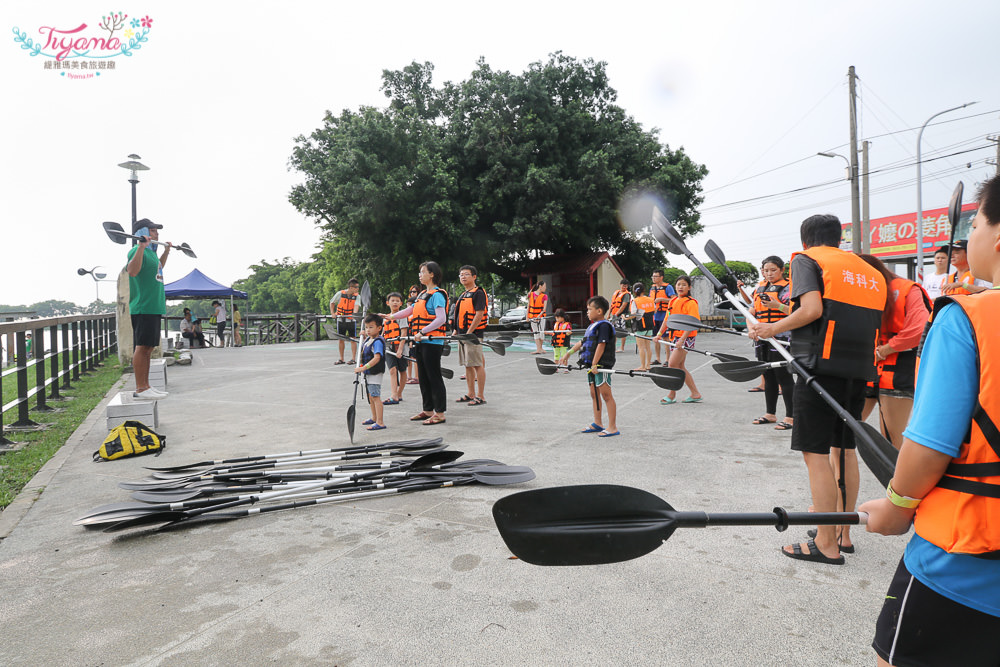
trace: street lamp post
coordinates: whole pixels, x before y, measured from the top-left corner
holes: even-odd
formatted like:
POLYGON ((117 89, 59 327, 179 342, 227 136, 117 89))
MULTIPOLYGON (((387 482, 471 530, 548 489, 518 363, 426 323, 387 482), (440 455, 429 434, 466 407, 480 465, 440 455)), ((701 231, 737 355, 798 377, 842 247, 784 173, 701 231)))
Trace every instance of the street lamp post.
POLYGON ((923 132, 927 125, 935 118, 946 113, 964 108, 976 103, 978 103, 974 101, 939 112, 931 116, 921 127, 918 133, 916 158, 917 176, 917 206, 916 229, 917 238, 916 249, 916 255, 915 278, 918 283, 922 283, 923 275, 924 255, 922 193, 921 141, 923 132))
POLYGON ((139 181, 137 172, 150 169, 137 160, 141 157, 135 154, 128 155, 130 160, 119 164, 118 166, 130 171, 129 183, 131 184, 131 220, 133 228, 137 220, 136 187, 139 181))
MULTIPOLYGON (((852 203, 852 211, 858 210, 857 199, 857 191, 853 186, 856 176, 850 160, 845 156, 841 154, 832 152, 818 152, 817 155, 831 158, 838 157, 845 160, 846 166, 846 178, 852 185, 851 191, 852 203)), ((861 229, 859 225, 855 225, 854 217, 852 212, 852 251, 856 253, 864 252, 864 237, 867 233, 867 229, 861 229)))
POLYGON ((82 268, 78 268, 77 273, 81 276, 89 274, 93 279, 95 283, 95 300, 99 302, 99 282, 117 282, 112 280, 102 280, 108 275, 104 272, 97 270, 104 267, 96 266, 89 270, 82 268))

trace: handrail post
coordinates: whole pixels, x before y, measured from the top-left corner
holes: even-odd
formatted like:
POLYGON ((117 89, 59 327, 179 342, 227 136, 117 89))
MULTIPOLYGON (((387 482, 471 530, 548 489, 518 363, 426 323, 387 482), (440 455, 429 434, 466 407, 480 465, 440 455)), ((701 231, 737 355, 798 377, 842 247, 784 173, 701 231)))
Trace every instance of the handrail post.
POLYGON ((51 385, 51 389, 49 397, 50 400, 61 400, 59 389, 59 350, 58 339, 59 327, 56 323, 49 327, 49 337, 51 353, 50 369, 51 385))
POLYGON ((37 347, 34 351, 36 373, 35 374, 36 402, 35 411, 50 412, 55 410, 46 404, 46 400, 45 385, 46 381, 45 372, 45 363, 47 354, 45 348, 44 328, 39 328, 34 330, 33 338, 37 347))
POLYGON ((72 389, 71 380, 72 363, 71 358, 70 333, 70 323, 63 323, 61 326, 62 350, 62 372, 63 384, 62 388, 67 390, 72 389))
POLYGON ((80 347, 78 322, 74 322, 71 324, 72 336, 72 356, 73 360, 72 367, 72 373, 73 381, 80 381, 80 370, 79 366, 80 362, 80 347))
POLYGON ((36 422, 32 421, 29 417, 27 367, 27 355, 24 331, 18 331, 15 336, 17 359, 17 369, 16 373, 18 402, 18 419, 11 426, 17 428, 37 426, 36 422))

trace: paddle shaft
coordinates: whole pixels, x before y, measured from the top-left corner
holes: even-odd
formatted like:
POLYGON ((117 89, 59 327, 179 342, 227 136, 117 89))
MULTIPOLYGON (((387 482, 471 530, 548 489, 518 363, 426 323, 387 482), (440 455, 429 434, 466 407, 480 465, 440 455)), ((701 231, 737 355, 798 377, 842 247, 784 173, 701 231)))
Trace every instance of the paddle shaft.
POLYGON ((677 343, 661 339, 657 340, 653 337, 636 334, 636 338, 640 338, 662 344, 674 349, 683 349, 684 351, 693 352, 706 356, 719 359, 723 361, 745 361, 746 359, 738 356, 712 352, 693 348, 678 348, 677 343))

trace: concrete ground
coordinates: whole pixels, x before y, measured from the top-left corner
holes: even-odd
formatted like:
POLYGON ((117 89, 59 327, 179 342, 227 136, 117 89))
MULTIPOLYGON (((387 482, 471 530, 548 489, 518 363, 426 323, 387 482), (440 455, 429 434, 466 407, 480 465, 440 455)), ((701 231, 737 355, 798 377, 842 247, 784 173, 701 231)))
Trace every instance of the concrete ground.
MULTIPOLYGON (((164 454, 95 464, 90 457, 106 436, 102 403, 0 519, 0 664, 7 665, 537 665, 600 664, 631 665, 869 665, 875 662, 869 645, 881 600, 907 539, 855 534, 856 551, 842 567, 793 561, 777 553, 782 545, 806 536, 804 528, 728 527, 678 530, 659 550, 620 565, 544 569, 511 558, 492 521, 490 507, 499 498, 522 489, 607 482, 637 487, 661 496, 679 510, 768 511, 776 505, 801 512, 810 504, 802 458, 788 449, 790 433, 749 423, 763 412, 763 397, 717 376, 704 357, 691 354, 688 363, 706 400, 701 404, 659 405, 663 392, 643 378, 614 378, 622 437, 602 440, 578 432, 592 420, 583 374, 540 376, 525 341, 501 357, 488 352, 487 406, 450 403, 446 424, 432 428, 407 421, 419 408, 419 387, 407 387, 402 405, 386 407, 388 430, 355 435, 359 444, 441 435, 467 458, 490 458, 535 469, 536 480, 512 487, 470 486, 275 513, 174 531, 107 534, 72 526, 72 521, 97 505, 129 500, 116 483, 144 477, 143 466, 348 445, 344 415, 353 391, 349 366, 333 366, 336 343, 323 342, 195 351, 193 366, 169 368, 169 398, 160 404, 160 430, 168 439, 164 454)), ((744 338, 702 333, 698 347, 751 356, 744 338)), ((883 493, 871 473, 861 471, 863 500, 883 493)), ((457 374, 448 384, 450 402, 465 392, 457 374)), ((617 366, 630 369, 637 361, 631 346, 617 366)), ((444 362, 457 370, 457 352, 444 362)), ((359 423, 368 410, 359 404, 359 423)))

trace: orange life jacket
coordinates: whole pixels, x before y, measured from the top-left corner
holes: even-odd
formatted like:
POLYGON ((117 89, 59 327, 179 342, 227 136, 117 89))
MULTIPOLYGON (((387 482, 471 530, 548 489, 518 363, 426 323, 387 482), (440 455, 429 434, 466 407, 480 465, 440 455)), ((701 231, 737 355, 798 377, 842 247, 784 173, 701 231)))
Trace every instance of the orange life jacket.
POLYGON ((948 302, 954 302, 963 309, 972 326, 976 345, 979 374, 978 402, 958 457, 954 458, 935 488, 928 493, 917 508, 914 523, 917 534, 948 552, 996 556, 1000 549, 1000 433, 997 426, 1000 415, 1000 338, 996 334, 1000 326, 1000 291, 991 290, 976 295, 955 297, 942 297, 935 301, 934 318, 948 302))
POLYGON ((568 332, 572 330, 572 326, 567 320, 560 323, 558 322, 553 326, 552 345, 554 347, 569 347, 571 334, 568 332))
MULTIPOLYGON (((667 289, 668 285, 664 284, 659 286, 653 285, 650 289, 649 295, 652 299, 663 298, 668 298, 667 289)), ((658 303, 655 311, 664 313, 668 311, 669 305, 669 301, 658 303)))
POLYGON ((488 297, 482 287, 477 286, 475 290, 464 292, 458 299, 456 311, 456 329, 461 333, 466 333, 475 316, 476 312, 473 306, 473 297, 476 291, 483 291, 484 295, 487 299, 487 305, 482 317, 475 331, 480 331, 486 328, 488 321, 486 314, 488 311, 488 297))
POLYGON ((336 314, 339 316, 352 316, 354 312, 357 295, 350 295, 346 289, 340 291, 341 297, 339 301, 338 301, 336 314))
MULTIPOLYGON (((435 313, 430 313, 427 309, 427 302, 430 297, 438 291, 441 291, 444 295, 446 303, 445 308, 447 312, 447 306, 448 294, 441 288, 437 287, 421 292, 414 303, 412 314, 410 318, 410 330, 413 335, 421 331, 435 320, 435 313)), ((446 327, 443 323, 442 325, 425 335, 431 337, 444 337, 446 327)))
MULTIPOLYGON (((975 280, 970 271, 965 271, 959 278, 957 270, 955 274, 957 283, 961 284, 965 283, 966 284, 973 285, 975 280)), ((952 295, 969 295, 972 293, 964 287, 958 287, 949 294, 952 295)))
POLYGON ((753 306, 755 316, 760 322, 767 323, 775 323, 788 315, 780 310, 766 306, 762 296, 765 294, 771 294, 776 300, 780 294, 789 284, 787 280, 782 279, 775 283, 769 284, 766 280, 754 291, 753 306))
MULTIPOLYGON (((882 275, 856 255, 831 246, 814 246, 801 253, 815 261, 821 270, 823 283, 822 301, 824 313, 816 320, 791 332, 790 352, 803 365, 817 373, 837 377, 870 380, 876 379, 875 349, 887 294, 887 284, 882 275)), ((794 286, 794 273, 791 277, 794 286)))
POLYGON ((382 335, 390 348, 394 351, 396 351, 398 347, 398 340, 400 337, 400 326, 397 320, 388 318, 384 318, 382 335))
MULTIPOLYGON (((668 301, 669 310, 669 314, 682 314, 691 316, 700 319, 698 303, 697 300, 689 296, 675 296, 668 301)), ((685 332, 681 330, 669 329, 669 339, 674 340, 681 338, 685 332)), ((692 339, 696 337, 698 332, 696 330, 690 332, 688 338, 692 339)))
POLYGON ((621 288, 614 293, 610 306, 610 311, 609 315, 615 315, 621 307, 625 296, 628 292, 626 288, 621 288))
POLYGON ((544 315, 545 307, 545 294, 541 292, 529 292, 529 301, 527 313, 527 318, 530 319, 540 318, 544 315))
MULTIPOLYGON (((882 328, 879 338, 879 344, 883 345, 902 330, 906 317, 906 301, 911 290, 918 289, 929 313, 932 307, 929 296, 921 285, 901 277, 896 277, 888 284, 888 296, 882 320, 882 328)), ((899 351, 878 362, 879 387, 883 389, 912 391, 915 387, 917 349, 915 347, 909 350, 899 351)))

